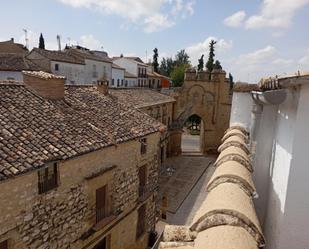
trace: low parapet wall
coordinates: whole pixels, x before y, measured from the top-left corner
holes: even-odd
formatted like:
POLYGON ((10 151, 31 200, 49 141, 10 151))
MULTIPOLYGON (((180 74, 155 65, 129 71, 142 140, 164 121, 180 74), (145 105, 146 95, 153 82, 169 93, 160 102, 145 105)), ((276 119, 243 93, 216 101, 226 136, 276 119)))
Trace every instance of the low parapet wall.
POLYGON ((252 199, 258 196, 252 179, 253 168, 251 163, 250 152, 247 146, 249 135, 247 131, 243 127, 237 126, 228 128, 222 140, 222 144, 219 148, 220 155, 215 163, 216 169, 212 177, 208 183, 207 190, 209 193, 206 199, 199 209, 191 226, 166 226, 160 248, 165 249, 179 248, 186 249, 223 249, 228 248, 249 249, 257 249, 265 246, 265 241, 260 224, 258 220, 252 199))

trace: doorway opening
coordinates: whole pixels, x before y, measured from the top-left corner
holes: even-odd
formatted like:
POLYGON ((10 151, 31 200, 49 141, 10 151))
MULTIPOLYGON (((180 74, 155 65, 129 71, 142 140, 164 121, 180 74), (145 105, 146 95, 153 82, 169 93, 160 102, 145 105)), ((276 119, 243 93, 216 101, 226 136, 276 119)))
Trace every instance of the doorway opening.
POLYGON ((203 151, 203 121, 200 116, 199 116, 195 114, 189 117, 184 124, 183 129, 181 140, 181 146, 182 152, 183 154, 188 153, 202 153, 203 151))

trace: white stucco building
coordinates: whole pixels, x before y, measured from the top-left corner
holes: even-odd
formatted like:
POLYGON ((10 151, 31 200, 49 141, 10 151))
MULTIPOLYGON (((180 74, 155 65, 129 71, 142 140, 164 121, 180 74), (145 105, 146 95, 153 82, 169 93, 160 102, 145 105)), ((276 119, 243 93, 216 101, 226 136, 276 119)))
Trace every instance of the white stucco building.
POLYGON ((27 58, 34 62, 42 67, 44 71, 48 72, 52 72, 54 74, 64 76, 66 77, 66 84, 83 84, 87 81, 85 76, 86 72, 85 61, 82 59, 76 58, 67 54, 66 52, 62 51, 56 51, 46 50, 35 48, 27 55, 27 58))
POLYGON ((309 188, 308 179, 309 171, 307 154, 309 154, 309 135, 308 131, 309 117, 309 74, 298 73, 294 75, 264 80, 260 82, 259 87, 252 85, 236 84, 232 106, 230 125, 243 125, 250 131, 250 142, 253 155, 254 179, 259 197, 255 202, 258 215, 262 224, 266 240, 266 249, 302 249, 309 248, 309 188))
POLYGON ((137 76, 134 75, 126 71, 125 72, 125 84, 129 87, 135 87, 139 84, 138 83, 137 84, 138 80, 137 76))
POLYGON ((113 63, 112 66, 112 80, 110 84, 108 85, 111 87, 127 87, 128 85, 125 81, 125 69, 113 63))
POLYGON ((78 48, 70 48, 65 50, 65 52, 78 60, 80 60, 84 61, 84 74, 85 79, 84 83, 89 84, 96 83, 98 79, 105 78, 109 83, 110 84, 112 80, 112 60, 102 54, 98 54, 98 51, 96 52, 91 51, 87 49, 80 47, 76 47, 78 48))
POLYGON ((135 86, 141 87, 145 87, 148 86, 147 77, 147 65, 138 57, 127 57, 121 56, 119 57, 115 57, 113 58, 113 62, 119 66, 126 69, 127 72, 137 77, 137 81, 135 86))

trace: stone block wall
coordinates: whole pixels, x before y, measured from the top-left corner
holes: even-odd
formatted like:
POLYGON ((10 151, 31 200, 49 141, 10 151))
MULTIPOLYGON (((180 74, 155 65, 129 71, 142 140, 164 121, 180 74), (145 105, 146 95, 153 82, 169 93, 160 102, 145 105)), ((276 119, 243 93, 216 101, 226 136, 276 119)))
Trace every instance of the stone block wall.
POLYGON ((154 228, 155 203, 156 187, 158 183, 158 164, 157 155, 159 146, 160 134, 156 133, 147 136, 147 154, 140 155, 140 142, 136 140, 103 149, 64 161, 59 163, 60 184, 57 188, 44 194, 38 195, 38 176, 36 171, 8 180, 0 182, 0 241, 8 239, 11 247, 20 249, 31 248, 47 249, 52 248, 91 248, 108 235, 112 249, 123 248, 146 248, 148 237, 148 232, 154 228), (114 217, 109 223, 94 232, 95 218, 95 190, 105 185, 108 186, 108 202, 110 215, 114 217), (148 167, 148 186, 152 191, 146 200, 141 204, 138 200, 138 168, 146 163, 148 167), (136 241, 137 211, 138 207, 146 203, 146 232, 142 238, 136 241))

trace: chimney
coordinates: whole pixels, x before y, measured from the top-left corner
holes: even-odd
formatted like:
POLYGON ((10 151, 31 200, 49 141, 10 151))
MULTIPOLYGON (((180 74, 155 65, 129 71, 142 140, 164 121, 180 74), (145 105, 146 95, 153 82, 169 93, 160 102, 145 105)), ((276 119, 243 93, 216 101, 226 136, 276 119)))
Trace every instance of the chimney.
POLYGON ((26 86, 28 88, 33 91, 38 95, 44 98, 52 100, 56 100, 63 99, 64 97, 64 91, 65 77, 52 74, 41 71, 22 71, 23 75, 23 79, 26 86))
POLYGON ((97 89, 99 92, 105 94, 103 95, 108 95, 108 81, 104 78, 103 78, 97 81, 97 89))

